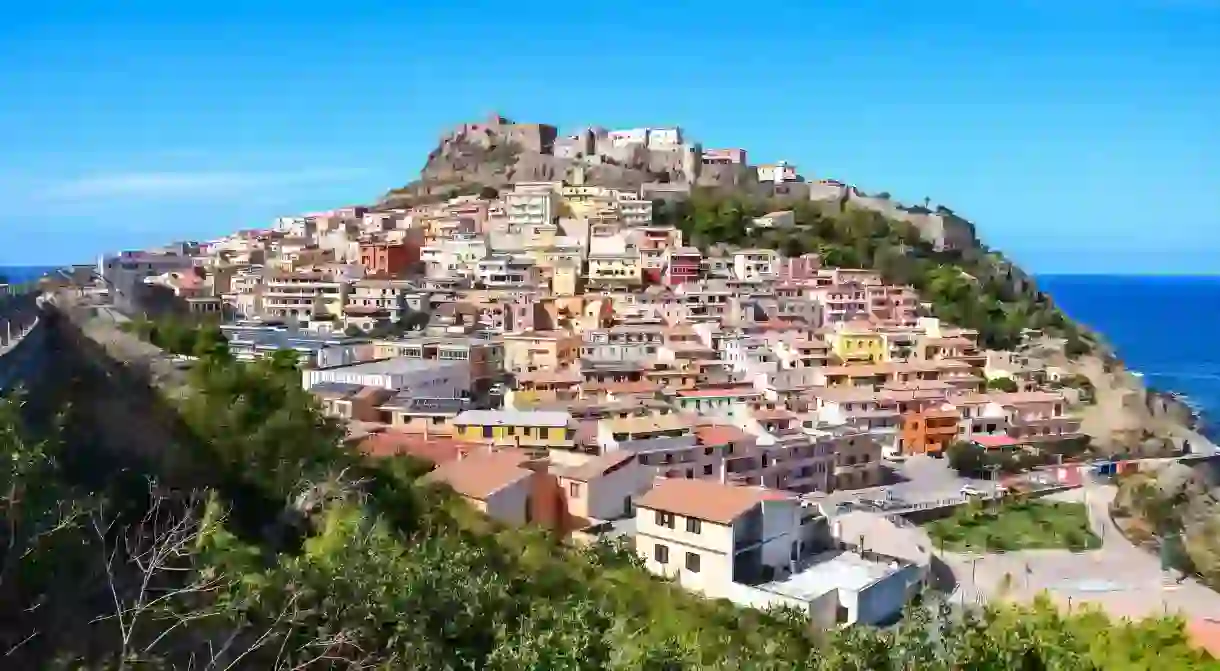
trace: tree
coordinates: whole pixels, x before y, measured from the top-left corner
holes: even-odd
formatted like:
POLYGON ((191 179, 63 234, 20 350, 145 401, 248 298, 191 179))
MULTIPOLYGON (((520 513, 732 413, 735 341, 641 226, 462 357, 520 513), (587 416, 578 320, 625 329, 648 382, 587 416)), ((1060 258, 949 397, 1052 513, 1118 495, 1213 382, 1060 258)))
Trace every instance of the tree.
POLYGON ((974 476, 984 471, 984 467, 988 464, 986 449, 976 444, 963 441, 955 441, 946 449, 946 456, 951 467, 959 473, 965 476, 974 476))
POLYGON ((358 326, 354 324, 349 324, 344 330, 345 335, 352 337, 357 337, 363 335, 364 331, 358 326))
POLYGON ((1010 377, 1005 376, 1001 377, 992 378, 987 381, 987 389, 1008 393, 1016 393, 1019 389, 1017 383, 1010 377))

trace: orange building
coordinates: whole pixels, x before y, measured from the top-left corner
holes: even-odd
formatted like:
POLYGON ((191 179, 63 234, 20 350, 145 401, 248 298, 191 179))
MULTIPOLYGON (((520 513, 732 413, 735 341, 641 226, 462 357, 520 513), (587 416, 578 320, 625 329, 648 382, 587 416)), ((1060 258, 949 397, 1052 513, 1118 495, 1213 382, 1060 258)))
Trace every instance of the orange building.
POLYGON ((921 454, 940 455, 957 436, 960 416, 955 408, 929 408, 924 410, 904 414, 900 447, 902 453, 908 455, 921 454))

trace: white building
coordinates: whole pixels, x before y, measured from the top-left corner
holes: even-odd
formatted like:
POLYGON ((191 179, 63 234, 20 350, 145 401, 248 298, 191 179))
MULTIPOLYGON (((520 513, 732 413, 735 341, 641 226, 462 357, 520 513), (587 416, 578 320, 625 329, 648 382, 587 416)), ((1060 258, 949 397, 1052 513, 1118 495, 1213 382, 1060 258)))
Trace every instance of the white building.
POLYGON ((787 182, 792 182, 797 180, 797 171, 795 166, 789 164, 785 161, 780 161, 774 164, 767 164, 756 166, 758 182, 781 184, 787 182))
POLYGON ((549 183, 529 183, 527 184, 518 184, 513 192, 504 195, 505 206, 510 232, 518 232, 528 227, 553 224, 558 217, 561 199, 554 186, 549 183))
POLYGON ((341 313, 345 298, 345 284, 334 280, 330 275, 319 272, 299 272, 295 273, 271 273, 266 277, 262 300, 263 311, 269 316, 306 322, 325 316, 338 317, 341 313))
POLYGON ((328 368, 303 371, 303 387, 308 390, 321 383, 342 383, 396 390, 408 390, 420 396, 443 398, 455 398, 468 397, 470 390, 470 368, 468 360, 423 360, 404 357, 387 359, 328 368))
POLYGON ((477 262, 475 270, 475 280, 487 288, 501 288, 522 287, 533 284, 535 275, 533 261, 530 257, 495 256, 477 262))
POLYGON ((763 281, 775 279, 778 275, 780 258, 776 251, 767 249, 747 249, 736 251, 733 255, 733 272, 735 277, 742 281, 763 281))
POLYGON ((778 490, 724 484, 716 481, 674 478, 658 480, 652 489, 636 501, 636 549, 650 571, 677 579, 681 585, 715 598, 726 597, 733 592, 733 583, 755 583, 794 573, 798 559, 814 549, 813 521, 820 516, 814 508, 805 506, 796 495, 778 490))

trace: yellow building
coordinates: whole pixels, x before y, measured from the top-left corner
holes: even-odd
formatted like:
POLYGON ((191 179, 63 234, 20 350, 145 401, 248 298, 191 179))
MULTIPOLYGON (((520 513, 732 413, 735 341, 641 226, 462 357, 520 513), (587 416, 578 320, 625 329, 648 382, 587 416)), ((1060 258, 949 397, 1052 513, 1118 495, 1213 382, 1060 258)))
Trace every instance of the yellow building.
POLYGON ((877 363, 886 359, 887 345, 882 335, 870 329, 847 326, 829 335, 828 340, 835 355, 844 363, 877 363))
POLYGON ((452 420, 455 430, 455 435, 459 440, 515 446, 525 448, 558 449, 573 449, 575 442, 575 424, 568 412, 543 411, 490 410, 468 410, 460 414, 452 420))

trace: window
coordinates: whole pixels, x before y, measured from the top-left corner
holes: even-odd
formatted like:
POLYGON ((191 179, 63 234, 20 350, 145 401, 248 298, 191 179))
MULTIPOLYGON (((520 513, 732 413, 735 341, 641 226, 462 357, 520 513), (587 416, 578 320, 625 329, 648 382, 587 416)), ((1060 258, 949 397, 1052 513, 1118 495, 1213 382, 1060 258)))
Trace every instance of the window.
POLYGON ((662 564, 668 564, 668 547, 658 543, 654 548, 654 558, 657 563, 662 564))
POLYGON ((686 522, 686 531, 690 533, 699 534, 701 531, 701 519, 687 517, 686 522))
POLYGON ((703 475, 713 475, 713 464, 708 464, 703 467, 703 475))
POLYGON ((694 573, 698 573, 700 570, 700 555, 696 553, 687 552, 685 556, 685 566, 687 570, 694 573))
POLYGON ((569 493, 571 497, 576 498, 580 497, 580 484, 574 482, 569 484, 569 493))
POLYGON ((655 516, 655 522, 657 526, 664 526, 673 529, 675 526, 675 518, 673 514, 660 511, 656 511, 655 516))

